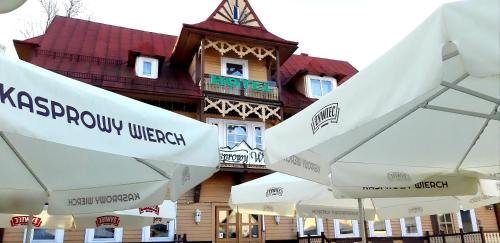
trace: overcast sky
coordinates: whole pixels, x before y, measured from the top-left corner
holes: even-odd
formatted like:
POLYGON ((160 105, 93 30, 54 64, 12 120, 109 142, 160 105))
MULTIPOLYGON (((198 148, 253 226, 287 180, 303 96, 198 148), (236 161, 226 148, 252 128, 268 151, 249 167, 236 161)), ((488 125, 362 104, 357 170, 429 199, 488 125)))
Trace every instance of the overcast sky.
MULTIPOLYGON (((362 69, 376 59, 410 32, 437 8, 442 4, 453 0, 248 0, 262 22, 269 31, 285 39, 299 42, 299 48, 296 53, 308 53, 308 55, 348 61, 358 69, 362 69)), ((126 0, 85 0, 87 11, 82 17, 90 15, 92 21, 149 31, 174 35, 178 35, 183 23, 197 23, 207 18, 219 4, 221 0, 142 0, 138 1, 126 0)), ((29 0, 22 7, 10 13, 0 15, 0 42, 7 47, 7 52, 12 55, 16 55, 11 39, 24 39, 19 30, 25 27, 27 20, 41 21, 41 11, 37 0, 29 0)))

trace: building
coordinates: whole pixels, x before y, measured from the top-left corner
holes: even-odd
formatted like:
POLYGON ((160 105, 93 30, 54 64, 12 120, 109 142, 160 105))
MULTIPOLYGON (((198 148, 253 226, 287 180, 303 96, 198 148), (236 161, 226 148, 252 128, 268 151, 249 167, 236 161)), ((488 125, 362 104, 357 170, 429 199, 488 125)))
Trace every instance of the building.
MULTIPOLYGON (((172 241, 175 234, 186 234, 189 242, 243 242, 248 243, 290 241, 301 235, 325 233, 329 238, 342 238, 360 236, 356 221, 330 219, 273 217, 257 215, 240 215, 230 210, 228 203, 230 187, 272 172, 265 168, 262 151, 265 146, 264 131, 301 110, 323 95, 333 91, 358 71, 349 62, 309 56, 305 54, 294 55, 299 43, 283 39, 269 32, 261 22, 247 0, 223 0, 204 22, 193 24, 184 24, 179 36, 154 33, 57 16, 44 35, 21 41, 14 41, 17 52, 20 58, 31 63, 66 76, 196 119, 219 126, 221 158, 221 170, 215 175, 184 195, 177 203, 177 219, 166 225, 156 225, 134 230, 111 229, 63 230, 36 230, 35 237, 56 239, 42 242, 111 242, 172 241)), ((380 236, 418 236, 428 232, 456 232, 461 228, 465 231, 477 231, 481 225, 487 231, 498 231, 499 205, 445 215, 399 219, 368 223, 369 234, 380 236)), ((20 242, 24 234, 23 230, 4 230, 3 242, 20 242)))

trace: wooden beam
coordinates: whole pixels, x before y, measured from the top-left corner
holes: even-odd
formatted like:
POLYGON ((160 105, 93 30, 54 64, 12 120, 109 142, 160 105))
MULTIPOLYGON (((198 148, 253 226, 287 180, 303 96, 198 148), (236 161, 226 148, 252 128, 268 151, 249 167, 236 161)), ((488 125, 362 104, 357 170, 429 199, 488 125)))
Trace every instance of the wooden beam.
MULTIPOLYGON (((276 81, 278 85, 278 99, 279 101, 282 101, 282 87, 281 83, 280 66, 280 54, 279 47, 277 47, 275 48, 276 66, 276 81)), ((281 102, 280 107, 280 116, 282 120, 284 120, 283 105, 282 105, 283 103, 281 102)))

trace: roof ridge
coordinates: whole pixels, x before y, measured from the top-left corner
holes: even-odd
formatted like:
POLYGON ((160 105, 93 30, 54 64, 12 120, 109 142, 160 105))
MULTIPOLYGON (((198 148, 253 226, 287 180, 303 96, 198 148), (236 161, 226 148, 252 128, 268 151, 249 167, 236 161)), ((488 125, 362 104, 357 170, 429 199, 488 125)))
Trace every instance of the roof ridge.
MULTIPOLYGON (((98 22, 94 21, 81 19, 77 18, 68 17, 59 15, 56 15, 54 19, 63 19, 67 21, 80 21, 89 22, 95 24, 112 27, 114 28, 129 29, 127 30, 137 31, 162 35, 178 38, 178 37, 179 36, 162 33, 152 31, 148 31, 144 30, 136 29, 129 27, 115 25, 98 22)), ((50 29, 50 24, 49 27, 50 29)))

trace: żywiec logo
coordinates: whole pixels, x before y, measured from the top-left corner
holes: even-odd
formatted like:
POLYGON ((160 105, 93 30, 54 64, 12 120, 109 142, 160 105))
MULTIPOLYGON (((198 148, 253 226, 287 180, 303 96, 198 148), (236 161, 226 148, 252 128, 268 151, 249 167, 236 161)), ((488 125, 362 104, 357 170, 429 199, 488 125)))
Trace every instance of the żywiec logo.
MULTIPOLYGON (((20 225, 22 226, 27 225, 29 220, 29 216, 14 216, 16 217, 12 217, 10 221, 11 227, 20 226, 20 225)), ((32 225, 35 227, 40 227, 42 224, 42 219, 38 217, 33 217, 32 221, 32 225)))
POLYGON ((313 134, 314 134, 321 128, 331 123, 337 123, 338 121, 339 109, 338 103, 333 103, 324 107, 320 110, 312 117, 311 126, 313 134))
POLYGON ((139 208, 139 214, 142 214, 146 212, 153 213, 157 215, 159 215, 160 211, 160 207, 158 206, 152 206, 154 207, 149 207, 139 208))
POLYGON ((119 226, 120 221, 119 217, 115 216, 111 216, 107 215, 109 216, 101 216, 96 218, 96 227, 105 226, 119 226))
POLYGON ((387 174, 387 179, 390 181, 402 181, 400 182, 407 181, 411 181, 411 177, 408 173, 402 172, 390 172, 388 173, 387 174))
POLYGON ((266 197, 275 196, 282 196, 283 194, 283 188, 281 187, 270 187, 272 188, 267 189, 266 193, 266 197))

